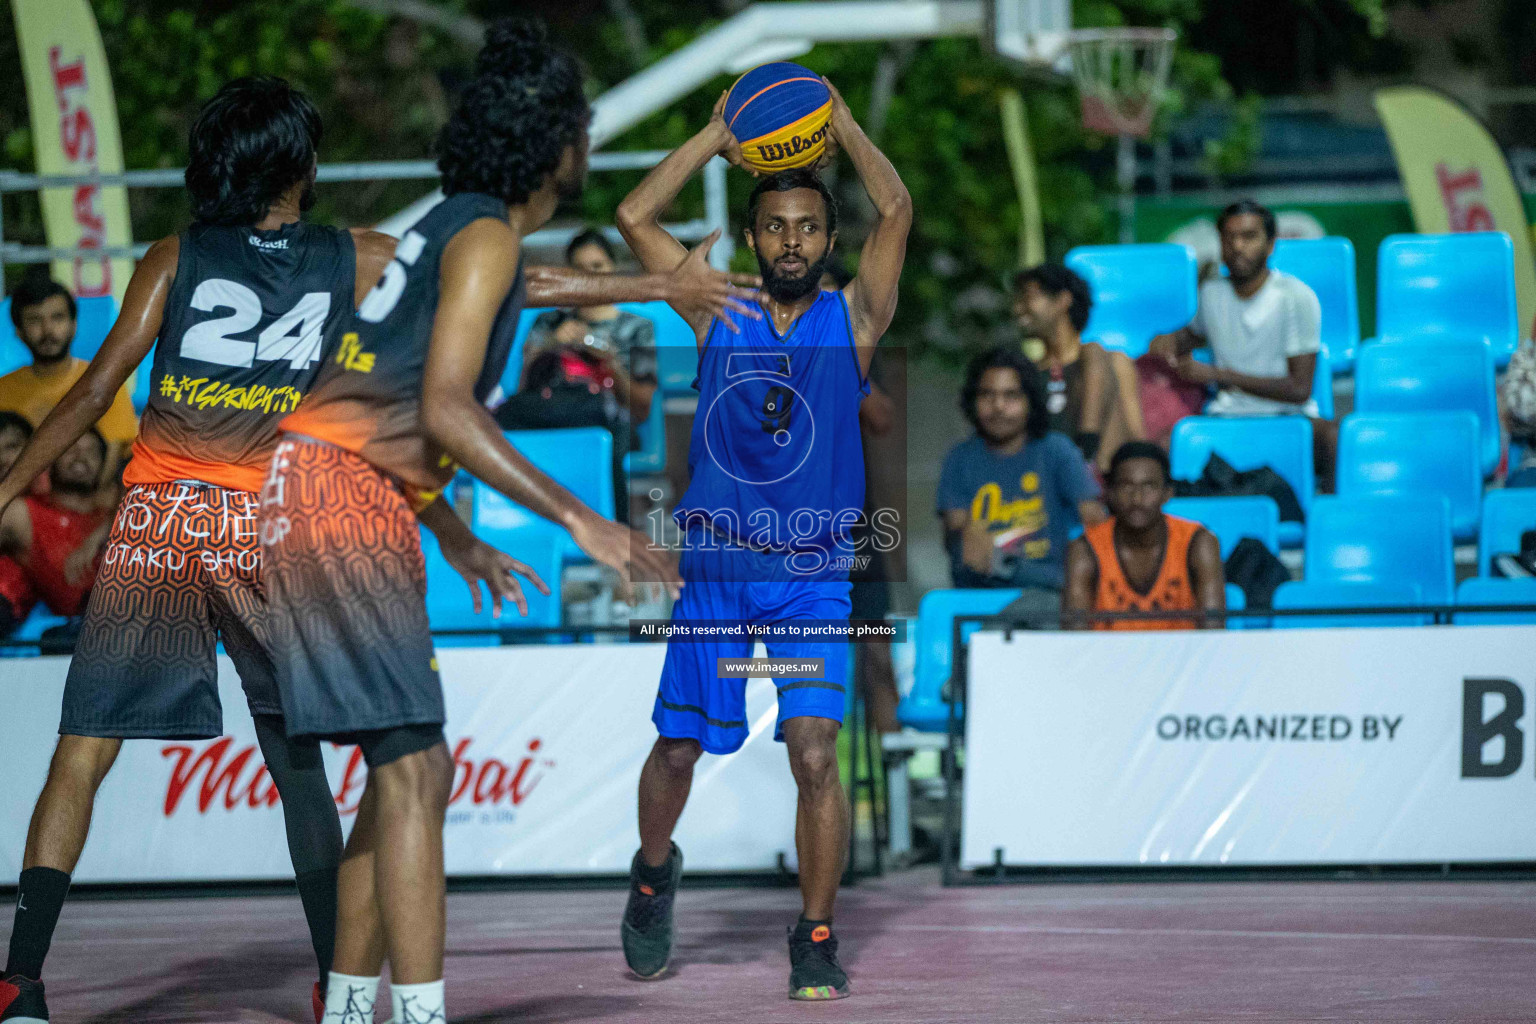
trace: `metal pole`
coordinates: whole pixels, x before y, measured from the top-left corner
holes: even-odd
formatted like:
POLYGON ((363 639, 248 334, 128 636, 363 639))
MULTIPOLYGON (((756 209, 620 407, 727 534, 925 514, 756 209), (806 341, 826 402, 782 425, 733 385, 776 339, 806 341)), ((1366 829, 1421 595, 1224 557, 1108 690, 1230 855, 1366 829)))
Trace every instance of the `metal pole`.
POLYGON ((727 270, 734 254, 735 243, 729 225, 727 184, 726 175, 728 163, 723 157, 715 156, 704 167, 705 221, 708 226, 706 234, 718 228, 723 232, 710 254, 709 261, 717 270, 727 270))
POLYGON ((1117 166, 1119 240, 1121 244, 1132 244, 1135 240, 1135 195, 1136 175, 1135 140, 1133 136, 1121 133, 1118 137, 1117 166))

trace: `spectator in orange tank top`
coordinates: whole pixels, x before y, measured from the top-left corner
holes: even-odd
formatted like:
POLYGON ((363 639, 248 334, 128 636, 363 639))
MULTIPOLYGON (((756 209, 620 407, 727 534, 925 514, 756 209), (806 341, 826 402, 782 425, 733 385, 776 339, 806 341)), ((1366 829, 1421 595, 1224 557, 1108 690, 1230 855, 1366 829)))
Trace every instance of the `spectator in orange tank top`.
POLYGON ((1161 508, 1172 496, 1169 457, 1159 446, 1149 442, 1130 442, 1120 447, 1113 456, 1107 480, 1106 499, 1112 518, 1090 527, 1068 548, 1063 620, 1067 629, 1156 630, 1221 627, 1220 618, 1145 619, 1090 622, 1089 613, 1224 611, 1225 581, 1218 540, 1199 524, 1165 514, 1161 508))

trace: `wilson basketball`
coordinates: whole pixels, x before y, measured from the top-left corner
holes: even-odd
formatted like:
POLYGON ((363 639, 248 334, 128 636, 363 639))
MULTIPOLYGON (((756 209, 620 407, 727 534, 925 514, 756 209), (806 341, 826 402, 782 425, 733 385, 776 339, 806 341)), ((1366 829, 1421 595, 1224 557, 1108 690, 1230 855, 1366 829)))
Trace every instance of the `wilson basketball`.
POLYGON ((727 125, 741 146, 745 163, 760 172, 771 173, 812 164, 823 155, 832 104, 830 91, 819 76, 798 64, 775 61, 755 68, 742 75, 729 90, 723 114, 727 125))

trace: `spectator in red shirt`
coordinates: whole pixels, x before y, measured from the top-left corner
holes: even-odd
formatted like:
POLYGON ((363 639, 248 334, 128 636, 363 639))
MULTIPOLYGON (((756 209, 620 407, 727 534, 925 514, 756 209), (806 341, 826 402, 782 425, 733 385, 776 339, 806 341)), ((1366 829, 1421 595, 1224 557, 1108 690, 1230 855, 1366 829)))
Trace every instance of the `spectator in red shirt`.
POLYGON ((34 593, 54 614, 72 617, 84 613, 86 599, 95 577, 101 526, 109 516, 96 501, 98 485, 108 453, 107 443, 99 433, 90 429, 63 453, 49 469, 50 493, 45 496, 27 495, 0 512, 0 551, 21 567, 34 593))
MULTIPOLYGON (((37 599, 23 569, 13 558, 0 553, 0 639, 9 636, 25 619, 37 599)), ((0 410, 0 478, 7 472, 31 437, 32 427, 29 421, 18 413, 0 410)))

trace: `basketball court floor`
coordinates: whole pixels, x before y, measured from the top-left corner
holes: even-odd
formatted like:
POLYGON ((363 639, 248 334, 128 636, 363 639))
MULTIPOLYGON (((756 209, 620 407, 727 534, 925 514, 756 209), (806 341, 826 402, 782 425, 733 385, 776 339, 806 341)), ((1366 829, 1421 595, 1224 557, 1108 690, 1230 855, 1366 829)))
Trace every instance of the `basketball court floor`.
MULTIPOLYGON (((685 888, 678 905, 679 945, 670 977, 646 984, 624 971, 617 935, 623 890, 461 892, 450 894, 446 977, 454 1022, 665 1022, 669 1024, 776 1022, 1041 1022, 1530 1022, 1536 1019, 1536 882, 1440 881, 1027 884, 941 888, 935 870, 916 870, 862 883, 840 895, 838 929, 855 996, 829 1006, 788 1002, 785 928, 798 912, 798 892, 787 888, 685 888)), ((45 978, 56 1022, 306 1022, 313 965, 298 901, 285 895, 232 898, 72 899, 64 911, 45 978)))

